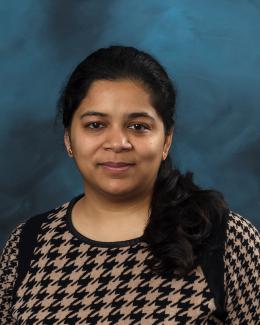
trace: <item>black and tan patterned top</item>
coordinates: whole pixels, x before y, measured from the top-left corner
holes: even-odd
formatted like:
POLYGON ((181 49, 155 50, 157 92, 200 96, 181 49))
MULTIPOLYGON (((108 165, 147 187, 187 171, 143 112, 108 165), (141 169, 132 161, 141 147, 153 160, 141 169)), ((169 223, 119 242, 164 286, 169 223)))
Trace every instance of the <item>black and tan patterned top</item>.
MULTIPOLYGON (((81 235, 74 227, 71 220, 71 209, 73 200, 47 214, 37 238, 29 268, 16 291, 16 298, 12 300, 14 284, 17 278, 17 270, 20 234, 25 223, 19 224, 13 231, 8 240, 1 256, 0 273, 0 325, 24 324, 28 325, 47 324, 123 324, 181 324, 224 324, 213 315, 216 307, 214 298, 201 267, 197 266, 186 276, 180 279, 166 279, 151 272, 145 263, 150 253, 142 237, 120 242, 98 242, 81 235)), ((225 308, 227 312, 226 324, 239 325, 259 325, 259 294, 260 290, 259 275, 259 251, 260 239, 258 231, 249 221, 238 214, 230 211, 225 241, 224 270, 225 308)))

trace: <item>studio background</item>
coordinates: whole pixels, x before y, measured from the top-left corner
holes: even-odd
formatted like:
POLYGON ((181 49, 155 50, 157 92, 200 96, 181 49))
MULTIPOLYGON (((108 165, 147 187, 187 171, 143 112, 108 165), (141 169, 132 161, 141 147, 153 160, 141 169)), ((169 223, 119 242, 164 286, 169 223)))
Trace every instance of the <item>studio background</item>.
POLYGON ((117 44, 133 46, 153 54, 164 66, 173 80, 178 92, 175 134, 170 154, 176 165, 182 172, 193 171, 195 180, 201 187, 217 189, 223 193, 231 209, 247 218, 260 228, 260 133, 259 129, 260 113, 259 107, 260 99, 260 2, 251 0, 221 0, 215 1, 195 0, 88 0, 84 1, 53 0, 35 1, 31 0, 0 2, 1 27, 0 32, 1 61, 0 88, 0 111, 1 181, 0 248, 2 248, 12 229, 33 215, 50 210, 82 192, 82 185, 73 163, 67 156, 63 144, 63 136, 61 124, 55 127, 56 102, 61 88, 76 65, 87 55, 98 48, 117 44))

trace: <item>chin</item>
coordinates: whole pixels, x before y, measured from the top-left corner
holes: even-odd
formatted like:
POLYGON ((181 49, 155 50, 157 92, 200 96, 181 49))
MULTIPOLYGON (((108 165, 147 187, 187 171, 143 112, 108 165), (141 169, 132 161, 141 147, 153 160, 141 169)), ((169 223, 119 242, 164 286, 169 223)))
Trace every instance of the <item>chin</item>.
POLYGON ((112 197, 120 197, 125 198, 130 197, 134 196, 132 195, 137 192, 137 189, 132 187, 131 188, 129 187, 115 186, 111 186, 109 187, 105 187, 101 188, 101 191, 107 195, 111 196, 112 197))

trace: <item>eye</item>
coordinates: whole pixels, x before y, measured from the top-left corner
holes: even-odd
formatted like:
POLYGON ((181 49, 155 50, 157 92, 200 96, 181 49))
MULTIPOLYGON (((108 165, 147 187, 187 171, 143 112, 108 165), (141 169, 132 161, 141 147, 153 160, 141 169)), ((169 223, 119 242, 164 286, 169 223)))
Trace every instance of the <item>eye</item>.
MULTIPOLYGON (((84 128, 86 128, 94 130, 98 130, 104 128, 104 124, 100 122, 94 121, 96 122, 91 122, 85 125, 84 128)), ((150 129, 147 125, 138 123, 134 123, 130 125, 130 127, 131 129, 134 125, 134 130, 140 132, 138 131, 143 132, 150 129)))
POLYGON ((136 126, 138 127, 134 129, 137 131, 143 131, 151 129, 147 126, 143 124, 135 123, 130 126, 136 126))
POLYGON ((99 122, 92 122, 90 123, 89 123, 84 126, 85 128, 96 129, 100 129, 100 127, 97 127, 103 124, 99 122))

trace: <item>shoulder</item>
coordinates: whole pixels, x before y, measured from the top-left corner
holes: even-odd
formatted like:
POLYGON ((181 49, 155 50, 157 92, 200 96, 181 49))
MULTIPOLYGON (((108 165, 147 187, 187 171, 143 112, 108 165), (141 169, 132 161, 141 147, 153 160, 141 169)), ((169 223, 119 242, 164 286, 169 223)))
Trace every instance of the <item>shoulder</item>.
POLYGON ((45 222, 46 223, 54 222, 59 220, 63 218, 67 213, 70 213, 75 202, 79 200, 83 195, 84 197, 84 193, 81 194, 76 196, 71 199, 71 200, 64 203, 50 210, 33 216, 29 218, 25 221, 25 227, 32 227, 45 222))
POLYGON ((250 272, 254 272, 254 270, 259 270, 260 244, 260 236, 259 232, 255 226, 246 218, 237 213, 230 211, 227 223, 225 246, 225 253, 224 257, 225 267, 227 271, 227 276, 240 272, 241 267, 247 268, 247 275, 250 272))
POLYGON ((227 224, 226 235, 224 261, 224 280, 226 296, 226 302, 225 304, 228 315, 227 323, 232 324, 256 324, 259 314, 259 297, 260 285, 259 281, 260 259, 260 237, 259 232, 253 224, 246 218, 237 213, 230 211, 227 224))
POLYGON ((10 261, 18 252, 18 242, 19 244, 21 234, 25 224, 25 222, 21 222, 23 223, 19 223, 11 232, 4 247, 1 255, 2 261, 1 265, 7 263, 7 261, 10 261))
POLYGON ((30 237, 31 235, 31 231, 38 228, 44 223, 52 222, 56 219, 65 215, 69 205, 71 201, 62 204, 54 208, 38 214, 33 215, 29 217, 24 221, 17 224, 10 233, 8 238, 5 244, 4 250, 5 252, 5 256, 14 253, 14 250, 18 248, 18 244, 19 244, 22 236, 25 237, 27 232, 30 237))
POLYGON ((10 236, 9 234, 8 242, 14 241, 14 242, 18 240, 25 224, 25 222, 22 222, 20 223, 12 230, 10 236))
POLYGON ((36 214, 26 219, 25 223, 37 223, 37 220, 47 221, 48 219, 52 219, 53 217, 58 216, 64 215, 64 213, 66 213, 68 207, 71 201, 69 202, 63 203, 63 204, 51 209, 38 214, 36 214))
POLYGON ((259 232, 252 222, 243 216, 233 211, 230 211, 227 222, 226 235, 226 248, 230 247, 242 247, 247 248, 252 247, 252 249, 259 249, 260 237, 259 232))
MULTIPOLYGON (((20 267, 24 265, 27 258, 30 262, 30 255, 35 246, 37 240, 37 236, 40 231, 46 232, 50 228, 55 226, 55 221, 62 218, 66 213, 69 203, 67 202, 55 208, 40 214, 34 215, 30 217, 23 222, 19 223, 11 232, 5 244, 0 257, 0 283, 3 283, 5 285, 13 283, 15 278, 20 271, 20 267)), ((0 305, 1 303, 1 294, 0 296, 0 305)), ((2 288, 0 284, 0 292, 2 288)))

